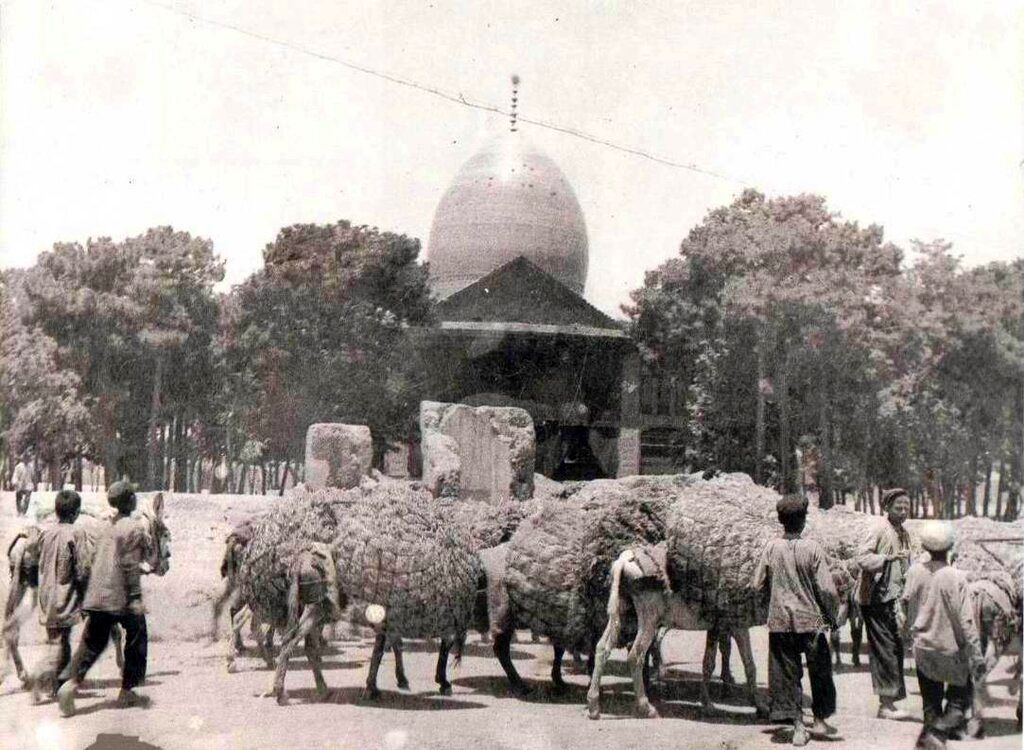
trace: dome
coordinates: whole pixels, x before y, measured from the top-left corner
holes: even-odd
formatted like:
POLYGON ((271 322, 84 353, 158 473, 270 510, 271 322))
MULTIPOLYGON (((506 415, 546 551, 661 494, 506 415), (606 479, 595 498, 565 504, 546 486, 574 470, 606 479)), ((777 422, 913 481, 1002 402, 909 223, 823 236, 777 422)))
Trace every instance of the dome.
POLYGON ((521 255, 578 294, 582 295, 588 268, 588 244, 584 217, 571 185, 553 161, 513 131, 492 140, 465 163, 441 199, 434 216, 427 250, 432 288, 443 299, 521 255))

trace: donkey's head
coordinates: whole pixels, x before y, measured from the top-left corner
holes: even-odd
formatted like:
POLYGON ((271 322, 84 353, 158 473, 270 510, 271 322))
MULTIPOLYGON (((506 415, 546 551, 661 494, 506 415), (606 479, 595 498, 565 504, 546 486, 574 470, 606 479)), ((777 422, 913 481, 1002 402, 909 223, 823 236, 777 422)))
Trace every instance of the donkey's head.
POLYGON ((152 572, 159 576, 165 575, 169 569, 169 560, 171 556, 170 546, 171 534, 163 518, 164 504, 163 494, 159 492, 153 496, 151 503, 141 503, 138 512, 139 518, 144 525, 153 543, 151 547, 149 557, 145 560, 152 572))

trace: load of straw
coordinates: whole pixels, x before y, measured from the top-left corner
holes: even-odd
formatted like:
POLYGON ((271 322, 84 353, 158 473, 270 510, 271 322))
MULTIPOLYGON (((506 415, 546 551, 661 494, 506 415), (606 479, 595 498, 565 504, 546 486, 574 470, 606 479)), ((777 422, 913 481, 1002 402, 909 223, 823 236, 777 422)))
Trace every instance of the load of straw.
POLYGON ((368 492, 340 517, 333 550, 338 570, 338 583, 351 605, 350 618, 358 624, 379 624, 368 619, 367 613, 383 610, 386 618, 384 628, 390 639, 401 637, 422 638, 462 634, 471 626, 474 602, 481 570, 472 539, 465 527, 452 521, 454 501, 434 498, 428 490, 416 483, 382 482, 368 492))

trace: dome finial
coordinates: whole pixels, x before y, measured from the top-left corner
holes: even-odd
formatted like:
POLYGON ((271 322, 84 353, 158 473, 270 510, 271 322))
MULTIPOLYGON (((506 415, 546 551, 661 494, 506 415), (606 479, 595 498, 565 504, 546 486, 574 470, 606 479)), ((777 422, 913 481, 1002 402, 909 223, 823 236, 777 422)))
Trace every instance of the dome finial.
POLYGON ((517 132, 517 112, 518 90, 520 79, 518 75, 513 74, 511 78, 512 86, 512 94, 510 116, 510 128, 511 132, 517 132))

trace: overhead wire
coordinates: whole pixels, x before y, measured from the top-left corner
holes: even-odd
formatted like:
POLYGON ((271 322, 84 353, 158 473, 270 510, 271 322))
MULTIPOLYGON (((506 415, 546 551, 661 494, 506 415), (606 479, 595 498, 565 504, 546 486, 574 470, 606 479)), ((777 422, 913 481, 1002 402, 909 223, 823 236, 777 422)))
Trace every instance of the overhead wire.
MULTIPOLYGON (((471 100, 461 93, 453 93, 444 89, 373 68, 344 58, 318 51, 288 40, 275 37, 227 22, 203 16, 188 10, 157 0, 134 0, 140 3, 161 9, 207 26, 223 29, 304 55, 343 66, 357 72, 431 95, 462 106, 508 117, 512 112, 492 104, 471 100)), ((549 121, 517 114, 517 120, 540 128, 557 132, 598 145, 629 154, 669 167, 682 169, 745 186, 750 186, 750 182, 692 163, 688 163, 666 158, 640 148, 622 144, 578 129, 549 121)))

